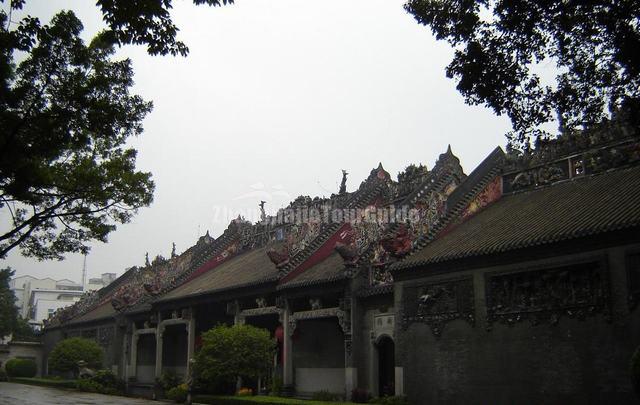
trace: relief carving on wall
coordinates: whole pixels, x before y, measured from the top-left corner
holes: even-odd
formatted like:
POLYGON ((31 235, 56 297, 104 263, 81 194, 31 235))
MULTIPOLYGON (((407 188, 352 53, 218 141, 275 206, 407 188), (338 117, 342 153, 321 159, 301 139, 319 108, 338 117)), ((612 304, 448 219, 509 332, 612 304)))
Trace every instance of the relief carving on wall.
POLYGON ((456 319, 464 319, 473 326, 475 325, 473 282, 471 277, 457 279, 405 287, 403 294, 402 328, 406 330, 412 322, 422 322, 430 326, 432 332, 436 337, 440 336, 446 323, 456 319))
POLYGON ((510 325, 528 318, 535 325, 544 320, 556 325, 562 315, 583 319, 588 315, 603 313, 606 319, 610 321, 610 296, 608 272, 603 262, 596 261, 587 263, 576 264, 548 269, 506 273, 488 274, 486 278, 487 322, 489 330, 495 321, 510 325))
POLYGON ((109 346, 111 343, 113 339, 114 335, 114 331, 112 327, 105 327, 103 328, 99 328, 98 331, 97 338, 97 342, 100 346, 105 347, 109 346))

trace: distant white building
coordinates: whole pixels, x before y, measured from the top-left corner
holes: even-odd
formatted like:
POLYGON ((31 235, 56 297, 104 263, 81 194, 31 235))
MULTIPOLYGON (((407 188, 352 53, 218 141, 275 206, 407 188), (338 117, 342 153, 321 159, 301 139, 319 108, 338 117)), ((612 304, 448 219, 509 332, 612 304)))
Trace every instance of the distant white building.
POLYGON ((46 319, 58 309, 71 305, 79 300, 84 291, 70 290, 56 290, 36 289, 31 291, 31 293, 28 307, 29 309, 28 319, 30 324, 38 331, 43 325, 43 320, 46 319))
MULTIPOLYGON (((63 308, 77 302, 85 291, 82 284, 79 284, 67 279, 57 280, 50 278, 39 279, 35 277, 27 275, 13 278, 10 282, 10 287, 13 291, 16 298, 16 304, 20 316, 27 319, 34 328, 38 329, 42 326, 44 318, 46 319, 59 308, 63 308)), ((86 286, 86 291, 97 290, 111 283, 116 277, 116 273, 103 273, 100 278, 90 278, 86 286)))
POLYGON ((116 273, 103 273, 100 278, 90 278, 87 284, 87 291, 96 290, 108 285, 116 279, 117 277, 116 273))
POLYGON ((57 280, 50 278, 39 279, 32 276, 27 275, 13 278, 10 282, 10 287, 13 291, 16 298, 16 305, 18 308, 19 315, 24 318, 29 318, 29 307, 32 291, 43 290, 78 291, 81 295, 83 290, 82 285, 67 279, 57 280))

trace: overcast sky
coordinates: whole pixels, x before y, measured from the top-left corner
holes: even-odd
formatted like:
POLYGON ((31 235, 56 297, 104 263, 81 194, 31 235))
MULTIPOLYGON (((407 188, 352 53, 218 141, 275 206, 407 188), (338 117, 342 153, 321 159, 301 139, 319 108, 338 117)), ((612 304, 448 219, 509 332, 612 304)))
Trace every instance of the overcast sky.
MULTIPOLYGON (((215 238, 223 232, 232 216, 255 213, 260 200, 267 200, 266 213, 273 213, 299 195, 328 196, 338 190, 342 168, 349 171, 347 189, 352 192, 380 161, 393 178, 410 163, 423 163, 430 168, 449 143, 468 174, 495 146, 504 146, 509 122, 483 107, 468 106, 443 71, 454 53, 446 43, 436 41, 428 28, 417 24, 403 9, 404 0, 237 0, 237 4, 219 9, 193 5, 190 1, 176 1, 173 17, 190 52, 189 57, 148 57, 144 47, 128 46, 118 51, 117 58, 131 57, 135 73, 134 92, 154 102, 155 108, 145 121, 145 133, 130 143, 138 150, 138 169, 152 172, 156 185, 155 200, 151 206, 141 210, 131 223, 119 226, 110 236, 108 244, 94 243, 87 259, 88 277, 96 277, 107 271, 121 275, 126 267, 144 264, 144 254, 169 256, 174 241, 179 253, 195 243, 197 236, 209 230, 215 238)), ((62 262, 40 262, 22 257, 14 250, 1 266, 11 265, 18 274, 80 280, 83 260, 80 255, 70 255, 62 262)), ((101 14, 92 1, 28 0, 24 12, 47 20, 59 9, 72 9, 84 22, 86 40, 103 27, 101 14)))

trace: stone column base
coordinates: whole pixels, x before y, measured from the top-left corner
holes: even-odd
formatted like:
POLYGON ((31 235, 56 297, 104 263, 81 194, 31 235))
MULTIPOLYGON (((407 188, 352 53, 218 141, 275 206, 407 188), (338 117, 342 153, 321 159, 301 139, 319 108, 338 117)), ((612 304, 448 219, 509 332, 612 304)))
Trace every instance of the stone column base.
POLYGON ((403 372, 403 367, 395 367, 395 395, 399 396, 404 395, 404 388, 403 381, 404 383, 403 372))
POLYGON ((353 389, 357 388, 357 368, 351 367, 345 367, 345 387, 346 395, 345 400, 348 401, 350 400, 352 391, 353 389))

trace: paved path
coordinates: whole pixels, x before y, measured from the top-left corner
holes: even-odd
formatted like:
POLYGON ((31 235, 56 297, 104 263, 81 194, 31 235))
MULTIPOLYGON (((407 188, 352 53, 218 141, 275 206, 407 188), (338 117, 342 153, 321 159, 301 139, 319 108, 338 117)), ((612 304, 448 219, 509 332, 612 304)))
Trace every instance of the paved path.
POLYGON ((12 405, 35 404, 49 405, 60 404, 74 404, 85 405, 102 404, 111 405, 115 404, 134 405, 139 405, 162 404, 162 402, 116 396, 110 396, 99 394, 78 392, 52 388, 13 383, 4 382, 0 382, 0 405, 12 405))

